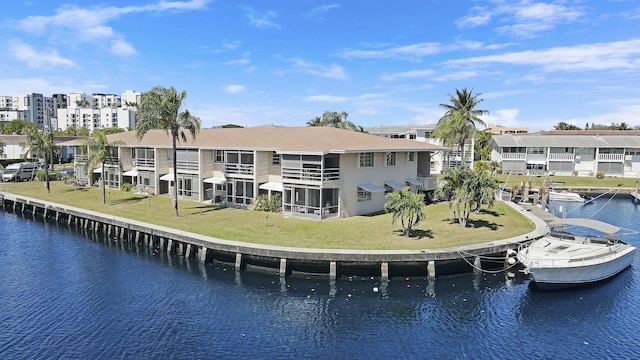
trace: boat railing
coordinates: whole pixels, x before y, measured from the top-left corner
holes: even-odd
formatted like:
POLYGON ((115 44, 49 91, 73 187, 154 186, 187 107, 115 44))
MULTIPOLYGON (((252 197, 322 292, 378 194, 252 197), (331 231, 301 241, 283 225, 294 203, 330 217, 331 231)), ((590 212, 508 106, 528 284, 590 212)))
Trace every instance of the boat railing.
POLYGON ((611 249, 609 252, 586 256, 582 256, 578 258, 564 258, 542 259, 538 259, 534 260, 529 258, 525 253, 522 257, 530 259, 528 267, 532 268, 540 267, 551 268, 558 268, 579 265, 592 265, 605 263, 617 257, 617 253, 611 249))

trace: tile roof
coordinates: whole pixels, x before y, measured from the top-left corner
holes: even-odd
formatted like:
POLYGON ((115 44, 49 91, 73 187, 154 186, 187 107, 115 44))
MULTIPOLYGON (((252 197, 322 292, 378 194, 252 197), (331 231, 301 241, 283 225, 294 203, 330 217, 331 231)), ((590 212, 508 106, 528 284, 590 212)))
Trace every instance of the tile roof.
MULTIPOLYGON (((295 153, 325 154, 330 153, 343 153, 369 151, 440 151, 448 148, 432 144, 404 139, 391 139, 369 134, 361 133, 329 127, 281 127, 265 126, 250 128, 211 128, 201 129, 196 138, 192 139, 187 132, 187 142, 180 142, 179 148, 243 149, 251 149, 295 153)), ((171 140, 168 134, 163 130, 150 130, 140 141, 136 136, 136 132, 132 131, 108 135, 109 142, 120 141, 130 146, 171 147, 171 140)))

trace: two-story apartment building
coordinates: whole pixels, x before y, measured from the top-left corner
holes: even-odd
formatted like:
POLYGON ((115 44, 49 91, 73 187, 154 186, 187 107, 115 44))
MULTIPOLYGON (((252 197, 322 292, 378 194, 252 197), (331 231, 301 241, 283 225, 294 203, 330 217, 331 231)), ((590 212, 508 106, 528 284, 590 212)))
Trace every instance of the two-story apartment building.
MULTIPOLYGON (((114 153, 118 160, 106 168, 106 185, 117 188, 121 182, 136 184, 139 190, 155 194, 172 194, 172 186, 177 186, 179 198, 226 204, 230 206, 248 208, 259 195, 268 196, 278 193, 282 196, 282 211, 283 215, 319 219, 346 217, 373 213, 384 209, 385 193, 409 186, 414 191, 433 191, 436 185, 435 178, 430 176, 430 158, 432 152, 447 150, 441 146, 408 140, 389 139, 373 135, 326 127, 257 127, 253 128, 234 128, 201 129, 197 137, 179 144, 176 156, 178 170, 176 179, 173 174, 171 139, 164 130, 152 130, 139 141, 134 131, 109 135, 109 142, 121 142, 114 153)), ((92 184, 101 171, 91 174, 87 173, 85 149, 78 145, 76 159, 76 176, 92 184)))
MULTIPOLYGON (((0 139, 5 145, 3 153, 0 157, 0 159, 11 160, 23 160, 32 156, 26 152, 28 148, 26 135, 8 135, 0 134, 0 139)), ((67 145, 63 145, 61 144, 77 138, 69 136, 58 136, 53 138, 53 142, 60 147, 56 150, 55 157, 64 161, 72 157, 73 157, 74 149, 67 145)))
MULTIPOLYGON (((408 139, 438 145, 444 145, 441 139, 431 137, 432 132, 436 129, 437 124, 426 124, 428 125, 390 126, 365 127, 364 130, 371 134, 388 138, 397 139, 408 139)), ((432 174, 441 174, 445 168, 457 168, 463 165, 473 168, 474 148, 474 141, 472 137, 464 146, 464 155, 458 146, 441 151, 432 152, 430 170, 432 174)))
POLYGON ((593 176, 599 172, 603 172, 606 176, 629 177, 640 177, 640 131, 579 130, 581 131, 553 131, 515 135, 493 135, 492 140, 492 160, 501 163, 503 172, 517 174, 548 173, 563 175, 593 176))

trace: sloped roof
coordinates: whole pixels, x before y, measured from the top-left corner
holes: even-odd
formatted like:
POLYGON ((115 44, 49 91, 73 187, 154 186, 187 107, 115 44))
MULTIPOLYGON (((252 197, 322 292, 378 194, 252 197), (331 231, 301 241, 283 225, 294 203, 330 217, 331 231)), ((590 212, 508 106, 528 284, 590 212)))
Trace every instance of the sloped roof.
MULTIPOLYGON (((229 150, 236 149, 249 149, 293 153, 323 154, 330 153, 344 153, 370 151, 440 151, 448 148, 432 144, 410 140, 400 139, 391 139, 373 135, 329 127, 276 127, 267 126, 250 128, 213 128, 201 129, 194 140, 187 132, 187 142, 180 141, 179 148, 204 148, 229 150)), ((109 142, 119 141, 129 146, 165 147, 170 148, 172 143, 169 135, 163 130, 150 130, 142 139, 138 139, 135 131, 112 134, 107 136, 109 142)))
POLYGON ((545 133, 536 133, 516 135, 493 135, 492 139, 499 147, 583 147, 587 148, 604 147, 622 147, 635 148, 640 147, 640 134, 634 134, 634 132, 626 132, 623 134, 609 135, 591 134, 585 131, 569 134, 554 132, 553 134, 545 133))

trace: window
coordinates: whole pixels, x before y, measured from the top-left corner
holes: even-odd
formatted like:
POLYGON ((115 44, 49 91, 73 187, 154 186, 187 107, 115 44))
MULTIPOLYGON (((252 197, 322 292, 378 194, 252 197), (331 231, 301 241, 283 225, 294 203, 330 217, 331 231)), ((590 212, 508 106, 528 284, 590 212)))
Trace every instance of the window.
POLYGON ((396 153, 394 152, 387 152, 386 155, 386 166, 395 166, 396 164, 396 153))
POLYGON ((542 147, 530 147, 532 148, 527 148, 527 153, 530 154, 536 154, 543 155, 544 153, 544 148, 542 147))
POLYGON ((219 163, 223 163, 224 161, 224 150, 215 150, 214 162, 219 163))
POLYGON ((280 165, 280 154, 278 154, 274 151, 272 154, 272 165, 280 165))
POLYGON ((371 200, 371 192, 365 190, 361 188, 358 188, 358 201, 364 201, 371 200))
POLYGON ((408 134, 408 139, 415 140, 416 138, 416 134, 408 134))
POLYGON ((365 152, 359 154, 359 167, 363 168, 372 167, 374 166, 374 159, 373 152, 365 152))
POLYGON ((407 155, 407 160, 408 162, 412 162, 414 161, 415 153, 413 152, 408 152, 407 155))

